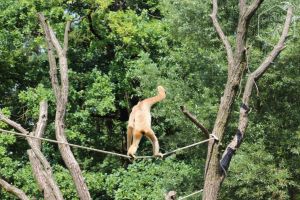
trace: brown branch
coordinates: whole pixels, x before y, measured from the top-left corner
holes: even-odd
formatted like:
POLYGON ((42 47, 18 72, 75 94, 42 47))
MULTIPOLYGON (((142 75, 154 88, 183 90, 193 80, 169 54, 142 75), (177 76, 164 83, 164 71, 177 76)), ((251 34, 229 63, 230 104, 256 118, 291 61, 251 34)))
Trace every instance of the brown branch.
POLYGON ((246 18, 251 18, 259 7, 264 0, 253 0, 253 2, 248 6, 245 16, 246 14, 246 18))
MULTIPOLYGON (((48 162, 44 156, 36 146, 35 146, 33 141, 27 138, 28 143, 31 147, 35 154, 36 154, 43 164, 44 168, 48 170, 51 169, 51 168, 48 162)), ((0 119, 7 124, 11 126, 15 129, 16 129, 22 133, 26 135, 27 135, 31 134, 19 124, 13 121, 6 117, 0 112, 0 119)))
POLYGON ((206 138, 210 138, 209 137, 210 132, 197 120, 195 116, 194 116, 187 110, 185 106, 180 106, 181 110, 187 118, 191 120, 205 135, 206 138))
POLYGON ((242 99, 243 103, 241 106, 240 111, 239 121, 237 133, 227 147, 225 151, 222 156, 221 163, 222 168, 225 173, 229 166, 231 158, 233 154, 239 147, 243 139, 248 123, 249 102, 256 79, 257 80, 264 74, 274 60, 284 48, 284 44, 286 40, 288 35, 288 31, 291 23, 292 17, 292 7, 289 7, 288 9, 286 18, 282 34, 277 44, 270 53, 267 57, 257 69, 249 75, 245 88, 242 99), (222 167, 222 161, 224 165, 222 167), (230 153, 230 157, 228 157, 229 155, 230 153))
POLYGON ((225 48, 227 54, 228 68, 228 72, 230 72, 234 65, 234 60, 232 48, 227 38, 222 30, 222 29, 217 19, 217 15, 218 5, 217 0, 213 0, 212 2, 213 4, 213 8, 212 12, 210 16, 212 20, 214 26, 219 36, 222 41, 225 48))
POLYGON ((268 68, 270 65, 279 54, 284 48, 285 46, 284 44, 287 38, 289 29, 291 23, 292 17, 292 13, 293 11, 291 5, 288 9, 286 18, 284 26, 283 31, 279 40, 277 44, 270 53, 269 55, 262 63, 252 74, 255 80, 258 80, 264 73, 268 68))
POLYGON ((11 126, 22 133, 27 135, 30 133, 25 129, 19 124, 13 121, 8 118, 0 111, 0 120, 7 124, 11 126))
POLYGON ((54 48, 51 42, 51 38, 49 28, 48 30, 47 22, 44 16, 40 13, 39 12, 38 17, 39 19, 45 34, 45 39, 46 37, 47 42, 46 42, 48 50, 48 57, 50 68, 49 72, 50 74, 52 87, 55 95, 56 99, 60 96, 59 81, 58 83, 57 72, 57 67, 56 60, 54 54, 54 48))
MULTIPOLYGON (((46 161, 41 162, 41 159, 36 155, 34 150, 28 150, 27 153, 28 153, 31 166, 34 172, 35 179, 36 179, 40 188, 40 190, 44 192, 44 198, 46 199, 50 199, 63 200, 63 197, 59 188, 53 177, 52 171, 50 167, 50 164, 46 161), (45 164, 42 163, 46 162, 46 166, 49 168, 45 168, 45 164)), ((39 118, 37 123, 36 128, 31 134, 32 136, 39 137, 43 137, 45 130, 47 120, 48 112, 48 105, 46 101, 41 101, 40 104, 39 114, 39 118)), ((27 139, 31 141, 31 145, 32 149, 35 148, 39 149, 40 152, 41 150, 41 140, 30 138, 27 139)))
MULTIPOLYGON (((56 182, 54 180, 52 170, 50 165, 46 158, 43 154, 40 149, 40 141, 30 138, 25 137, 31 149, 27 151, 29 156, 30 162, 36 178, 40 178, 41 179, 36 179, 39 184, 39 186, 44 193, 45 200, 49 196, 55 196, 55 199, 59 200, 63 200, 63 197, 58 187, 56 182)), ((0 112, 0 119, 7 124, 18 130, 22 133, 26 135, 33 135, 36 137, 36 135, 44 136, 43 135, 46 124, 47 114, 47 102, 40 102, 40 110, 39 119, 36 130, 32 133, 30 133, 19 124, 13 121, 6 117, 0 112)))
POLYGON ((64 43, 63 52, 66 56, 67 55, 68 43, 68 37, 70 29, 71 21, 67 21, 67 23, 65 28, 64 39, 64 43))
POLYGON ((39 190, 43 192, 44 194, 44 199, 56 199, 53 191, 49 185, 48 186, 48 181, 46 172, 44 171, 43 166, 39 159, 37 158, 35 152, 34 154, 33 150, 27 150, 27 153, 29 157, 29 159, 33 173, 33 175, 38 184, 39 190))
MULTIPOLYGON (((35 137, 43 137, 46 125, 48 113, 48 103, 45 101, 41 101, 40 104, 40 109, 39 118, 37 123, 36 128, 33 133, 35 137)), ((40 140, 35 140, 35 144, 40 150, 41 142, 40 140)))
POLYGON ((4 180, 0 178, 0 186, 6 191, 18 197, 19 199, 24 200, 30 200, 28 196, 21 190, 14 186, 10 184, 4 180))
POLYGON ((240 0, 239 3, 239 17, 237 29, 235 54, 234 55, 234 62, 233 73, 238 77, 240 77, 245 67, 245 60, 246 54, 245 56, 246 48, 246 37, 248 26, 252 17, 259 7, 263 1, 264 0, 254 0, 250 6, 247 6, 247 4, 245 0, 240 0))

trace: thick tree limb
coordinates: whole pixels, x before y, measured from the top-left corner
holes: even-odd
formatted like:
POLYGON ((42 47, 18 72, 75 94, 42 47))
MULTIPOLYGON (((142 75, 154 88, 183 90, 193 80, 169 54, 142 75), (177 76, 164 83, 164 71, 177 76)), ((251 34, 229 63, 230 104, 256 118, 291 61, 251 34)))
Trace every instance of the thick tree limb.
MULTIPOLYGON (((40 107, 39 118, 35 129, 33 133, 34 133, 33 135, 37 137, 43 137, 46 126, 47 119, 48 113, 48 103, 45 101, 41 101, 40 103, 40 107)), ((36 142, 34 142, 37 147, 37 148, 41 149, 41 141, 39 140, 33 140, 36 142)))
MULTIPOLYGON (((40 190, 44 192, 44 197, 45 199, 54 200, 63 200, 63 197, 61 192, 57 184, 54 179, 50 165, 47 161, 42 161, 47 164, 48 168, 44 168, 45 164, 43 165, 41 161, 36 155, 33 150, 29 150, 27 151, 30 160, 31 166, 34 172, 34 175, 39 185, 40 189, 40 190)), ((42 101, 41 103, 40 101, 40 109, 39 118, 37 123, 36 128, 31 134, 32 136, 39 137, 43 137, 46 125, 48 113, 48 105, 46 101, 42 101)), ((30 138, 27 139, 31 141, 31 146, 35 145, 34 146, 34 148, 38 148, 41 153, 41 140, 34 139, 30 138)))
POLYGON ((49 185, 48 186, 47 175, 45 171, 44 172, 43 166, 39 159, 38 159, 33 151, 34 150, 27 150, 27 154, 28 154, 31 165, 31 167, 34 173, 33 174, 38 184, 39 190, 43 192, 44 194, 44 199, 49 200, 56 199, 53 191, 49 185))
POLYGON ((57 70, 51 68, 57 67, 51 63, 51 57, 49 57, 50 68, 50 75, 53 89, 58 91, 56 93, 55 91, 56 101, 55 130, 56 138, 59 142, 59 149, 63 159, 71 174, 73 180, 75 184, 78 195, 80 199, 88 200, 92 198, 91 197, 86 184, 80 168, 71 150, 69 145, 63 144, 61 143, 68 143, 65 133, 65 125, 64 121, 66 109, 66 107, 68 100, 68 90, 69 86, 68 75, 68 67, 66 54, 67 50, 67 45, 68 33, 70 22, 68 22, 65 29, 64 42, 65 46, 62 48, 53 31, 46 21, 45 17, 39 12, 38 16, 45 33, 46 43, 47 41, 49 51, 53 52, 53 46, 57 53, 59 61, 60 85, 56 80, 58 79, 56 73, 51 73, 51 71, 57 70))
POLYGON ((217 15, 218 5, 217 0, 213 0, 212 2, 213 4, 213 8, 212 12, 210 16, 211 18, 216 31, 218 34, 223 43, 224 46, 227 54, 228 68, 228 72, 230 72, 232 67, 234 66, 234 60, 232 48, 227 38, 222 30, 222 29, 217 19, 217 15))
POLYGON ((64 55, 67 55, 68 43, 68 36, 70 29, 71 22, 69 21, 68 20, 65 28, 64 38, 64 42, 63 51, 64 55))
POLYGON ((253 72, 249 76, 245 88, 242 99, 243 103, 241 106, 240 111, 239 121, 237 134, 236 134, 231 142, 230 142, 222 156, 221 163, 222 170, 226 173, 230 163, 231 158, 233 154, 239 147, 244 137, 245 132, 248 124, 248 120, 249 102, 256 79, 257 80, 264 74, 278 55, 284 48, 284 44, 286 40, 288 35, 288 31, 291 23, 292 17, 292 7, 289 7, 288 9, 286 18, 283 30, 280 38, 277 44, 266 58, 258 68, 253 72))
POLYGON ((186 108, 185 106, 180 106, 181 110, 187 118, 191 120, 205 135, 206 138, 210 138, 209 137, 210 132, 197 120, 195 116, 190 113, 186 108))
MULTIPOLYGON (((43 165, 46 170, 51 170, 51 169, 50 165, 44 156, 36 146, 35 146, 33 141, 27 138, 28 143, 43 165)), ((19 124, 13 121, 6 117, 0 112, 0 119, 7 124, 11 126, 19 131, 24 134, 29 135, 30 133, 19 124)))
POLYGON ((0 186, 4 188, 4 190, 18 197, 19 199, 24 200, 30 200, 28 196, 21 190, 14 186, 10 184, 4 180, 0 178, 0 186))
MULTIPOLYGON (((41 141, 34 139, 30 138, 26 138, 31 149, 27 151, 35 177, 38 183, 39 187, 44 193, 44 198, 47 200, 63 200, 63 197, 58 187, 56 182, 54 180, 51 167, 49 163, 43 154, 40 149, 41 141)), ((38 137, 43 137, 47 119, 47 102, 44 101, 40 103, 40 108, 39 119, 36 128, 34 132, 30 133, 19 124, 13 121, 6 117, 0 112, 0 119, 9 125, 18 130, 22 133, 28 135, 32 135, 38 137)))
POLYGON ((49 74, 50 72, 51 82, 52 86, 56 99, 61 96, 60 91, 59 84, 57 76, 57 67, 56 60, 54 54, 54 49, 53 45, 51 41, 50 31, 49 31, 45 17, 41 14, 38 14, 39 19, 43 29, 46 36, 45 39, 46 37, 47 42, 46 42, 48 50, 48 59, 50 67, 49 74))
POLYGON ((253 1, 249 6, 247 9, 246 14, 246 18, 251 18, 259 7, 264 0, 253 0, 253 1))

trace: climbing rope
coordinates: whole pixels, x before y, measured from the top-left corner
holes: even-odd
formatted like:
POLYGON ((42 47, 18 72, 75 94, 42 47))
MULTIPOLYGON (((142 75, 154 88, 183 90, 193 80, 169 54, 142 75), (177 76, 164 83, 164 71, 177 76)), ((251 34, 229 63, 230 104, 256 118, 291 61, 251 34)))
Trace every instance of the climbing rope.
MULTIPOLYGON (((118 156, 126 158, 132 158, 130 156, 113 152, 107 151, 89 147, 63 142, 55 140, 39 137, 38 137, 31 135, 20 133, 12 131, 4 130, 5 129, 0 129, 1 132, 13 134, 19 136, 25 137, 32 138, 45 141, 52 143, 69 145, 70 146, 78 148, 96 152, 118 156)), ((209 141, 212 140, 217 140, 219 139, 215 136, 211 134, 211 138, 198 142, 192 144, 176 149, 175 150, 164 153, 163 156, 169 155, 185 149, 190 148, 209 141)), ((155 156, 136 156, 137 159, 149 158, 153 158, 155 156)))

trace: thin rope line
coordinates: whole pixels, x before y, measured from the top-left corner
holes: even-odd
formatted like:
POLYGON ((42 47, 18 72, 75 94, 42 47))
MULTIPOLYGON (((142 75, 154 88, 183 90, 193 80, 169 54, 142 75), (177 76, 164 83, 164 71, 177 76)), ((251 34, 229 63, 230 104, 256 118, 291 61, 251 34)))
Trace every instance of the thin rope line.
POLYGON ((196 194, 203 192, 203 189, 200 190, 195 192, 183 197, 179 197, 179 200, 185 199, 196 194))
POLYGON ((172 151, 164 153, 163 156, 164 156, 175 153, 175 152, 183 150, 191 147, 196 146, 203 143, 207 142, 211 140, 214 140, 214 138, 211 138, 204 140, 190 145, 176 149, 172 151))
MULTIPOLYGON (((22 133, 18 133, 13 131, 3 130, 5 129, 0 129, 0 131, 13 134, 16 135, 26 137, 37 139, 53 143, 69 145, 70 146, 83 149, 97 152, 114 155, 127 158, 131 158, 130 156, 113 152, 97 149, 89 147, 86 147, 70 143, 60 142, 60 141, 44 138, 38 137, 31 135, 24 134, 22 133)), ((213 135, 211 138, 205 140, 189 145, 176 149, 175 150, 164 153, 163 156, 169 155, 182 150, 196 146, 203 143, 207 142, 211 140, 215 140, 216 139, 213 135)), ((136 159, 152 158, 156 156, 136 156, 136 159)))
POLYGON ((27 137, 41 140, 53 143, 62 144, 68 145, 74 147, 88 150, 102 153, 114 155, 127 158, 131 158, 131 157, 126 155, 113 152, 105 151, 106 150, 101 150, 89 147, 86 147, 74 144, 62 142, 55 140, 44 138, 24 134, 11 131, 3 130, 5 129, 0 129, 0 131, 10 133, 15 135, 27 137))

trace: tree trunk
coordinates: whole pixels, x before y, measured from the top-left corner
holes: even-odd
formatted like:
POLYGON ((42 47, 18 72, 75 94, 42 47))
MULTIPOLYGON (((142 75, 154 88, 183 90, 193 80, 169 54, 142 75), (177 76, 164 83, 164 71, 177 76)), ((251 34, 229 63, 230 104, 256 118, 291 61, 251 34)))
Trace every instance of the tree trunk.
POLYGON ((239 0, 239 18, 237 27, 236 44, 235 52, 233 53, 231 45, 223 32, 217 18, 217 11, 218 7, 217 0, 213 0, 213 10, 211 16, 213 24, 218 34, 224 45, 227 54, 228 68, 228 76, 227 83, 224 90, 224 94, 221 100, 217 116, 212 133, 220 140, 210 141, 208 145, 208 150, 205 171, 205 178, 203 194, 203 200, 216 200, 223 181, 230 164, 231 159, 235 152, 239 147, 243 139, 247 127, 248 121, 249 101, 253 86, 258 79, 263 75, 270 65, 283 49, 285 40, 287 38, 289 26, 291 22, 292 14, 291 6, 288 10, 286 19, 283 31, 278 43, 262 63, 254 72, 249 75, 247 83, 246 83, 242 100, 243 102, 240 109, 240 115, 238 129, 236 134, 225 150, 221 157, 220 147, 229 118, 230 113, 235 99, 238 87, 242 78, 243 72, 247 64, 245 58, 246 40, 246 36, 249 22, 263 0, 254 0, 250 3, 247 3, 246 0, 239 0))

